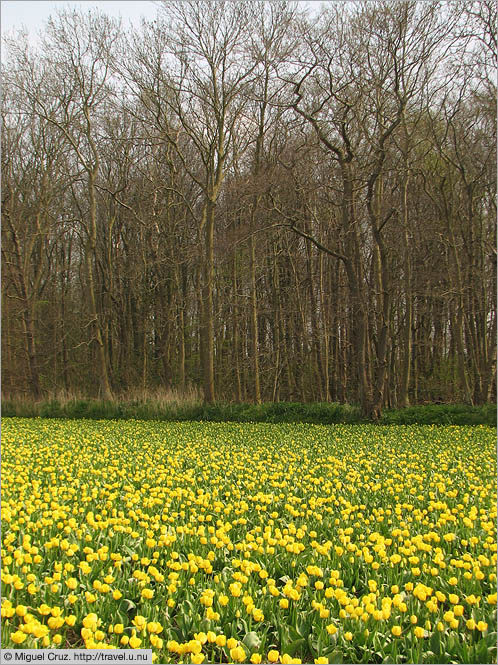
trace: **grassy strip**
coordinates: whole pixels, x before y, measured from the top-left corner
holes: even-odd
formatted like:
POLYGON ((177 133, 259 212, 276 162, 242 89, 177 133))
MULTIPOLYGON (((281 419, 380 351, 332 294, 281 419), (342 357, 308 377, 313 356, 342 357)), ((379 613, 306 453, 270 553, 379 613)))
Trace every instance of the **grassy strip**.
POLYGON ((491 425, 496 426, 497 422, 497 404, 489 404, 478 406, 473 406, 457 404, 432 404, 409 407, 402 409, 385 410, 382 417, 382 424, 427 424, 450 425, 491 425))
MULTIPOLYGON (((329 403, 267 403, 259 405, 251 404, 206 404, 156 403, 152 401, 112 402, 79 399, 65 402, 54 400, 43 402, 14 401, 4 400, 2 404, 2 416, 62 418, 117 419, 128 419, 178 421, 253 422, 282 423, 310 423, 317 424, 360 423, 365 422, 361 415, 359 407, 345 404, 329 403)), ((414 406, 403 409, 386 409, 379 424, 497 425, 496 405, 490 404, 476 407, 452 404, 414 406)))

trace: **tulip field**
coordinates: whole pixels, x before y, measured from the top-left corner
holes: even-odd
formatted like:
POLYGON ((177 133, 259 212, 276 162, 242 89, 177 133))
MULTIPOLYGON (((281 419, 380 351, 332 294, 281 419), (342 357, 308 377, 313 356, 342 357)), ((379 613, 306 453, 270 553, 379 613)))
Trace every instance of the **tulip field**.
POLYGON ((152 648, 155 663, 496 663, 496 432, 492 427, 197 423, 24 419, 2 419, 2 648, 152 648))

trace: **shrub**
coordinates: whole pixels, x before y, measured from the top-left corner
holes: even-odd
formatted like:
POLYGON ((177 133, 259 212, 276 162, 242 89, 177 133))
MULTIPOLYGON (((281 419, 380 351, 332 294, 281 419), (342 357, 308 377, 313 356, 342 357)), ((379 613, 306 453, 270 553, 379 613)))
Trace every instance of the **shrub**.
MULTIPOLYGON (((365 422, 357 405, 331 403, 309 403, 287 402, 255 404, 247 403, 226 403, 204 404, 191 401, 144 400, 120 401, 108 401, 72 399, 63 403, 57 399, 41 402, 8 399, 2 402, 2 416, 7 416, 56 418, 125 419, 176 421, 295 423, 304 423, 330 425, 344 423, 348 424, 365 422)), ((403 409, 385 409, 379 424, 476 425, 497 425, 496 405, 490 404, 475 407, 459 404, 431 404, 414 406, 403 409)))

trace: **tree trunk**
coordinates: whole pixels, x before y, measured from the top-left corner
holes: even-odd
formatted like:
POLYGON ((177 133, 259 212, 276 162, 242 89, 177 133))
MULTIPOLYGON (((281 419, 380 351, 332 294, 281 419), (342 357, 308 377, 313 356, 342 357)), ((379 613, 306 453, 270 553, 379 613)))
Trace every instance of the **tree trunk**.
POLYGON ((95 191, 95 180, 98 167, 95 167, 89 175, 88 189, 89 193, 90 211, 90 225, 88 241, 86 247, 85 258, 88 286, 88 293, 90 304, 90 311, 92 318, 95 341, 97 345, 97 356, 99 365, 100 393, 102 399, 109 401, 113 399, 112 391, 110 386, 107 363, 106 348, 102 336, 101 323, 96 300, 96 292, 94 278, 93 259, 95 255, 97 240, 97 217, 95 191))
POLYGON ((403 344, 402 349, 401 374, 398 404, 400 408, 408 407, 410 403, 409 398, 410 375, 412 362, 412 337, 413 315, 413 305, 411 287, 411 262, 410 243, 408 227, 408 208, 407 201, 408 177, 405 177, 402 186, 402 196, 401 200, 402 214, 402 222, 403 226, 402 233, 404 264, 404 282, 405 314, 402 335, 403 344))
MULTIPOLYGON (((250 271, 251 293, 251 346, 253 365, 253 376, 254 400, 257 404, 261 404, 260 372, 259 365, 259 342, 258 319, 257 292, 256 288, 255 253, 255 244, 254 235, 250 236, 250 271)), ((254 211, 252 217, 251 230, 253 230, 254 224, 254 211)))
POLYGON ((345 267, 348 283, 353 316, 353 323, 352 338, 356 366, 358 397, 360 402, 362 415, 369 419, 375 418, 372 389, 368 368, 369 363, 367 346, 368 322, 368 314, 361 290, 361 264, 357 226, 355 221, 353 185, 351 170, 349 164, 342 164, 343 194, 342 215, 347 241, 347 254, 343 262, 345 267))
POLYGON ((329 355, 330 335, 328 330, 325 304, 324 283, 323 285, 324 276, 323 263, 324 257, 323 253, 319 253, 319 293, 321 316, 323 335, 323 359, 322 363, 323 371, 323 387, 324 401, 328 402, 331 400, 330 389, 329 364, 329 355))
POLYGON ((30 382, 30 388, 34 399, 39 399, 41 395, 38 367, 37 366, 35 335, 34 318, 33 306, 26 304, 23 314, 23 324, 26 343, 26 348, 28 359, 30 382))
POLYGON ((212 404, 215 400, 214 369, 214 336, 213 303, 214 261, 214 237, 215 203, 208 199, 205 204, 203 212, 203 222, 205 234, 205 245, 204 270, 202 290, 200 338, 201 364, 202 368, 204 401, 212 404))

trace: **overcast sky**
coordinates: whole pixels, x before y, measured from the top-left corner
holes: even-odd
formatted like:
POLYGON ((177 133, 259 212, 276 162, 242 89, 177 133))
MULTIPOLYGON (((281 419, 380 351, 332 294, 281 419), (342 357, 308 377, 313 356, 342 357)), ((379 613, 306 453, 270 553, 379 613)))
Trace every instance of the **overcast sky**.
POLYGON ((67 0, 1 0, 1 26, 2 34, 10 33, 14 29, 20 29, 23 25, 31 36, 35 36, 37 31, 43 27, 44 21, 58 8, 69 7, 80 7, 84 9, 98 8, 102 11, 116 17, 122 16, 124 25, 127 26, 129 21, 138 25, 142 16, 148 19, 155 18, 157 7, 152 0, 81 0, 77 2, 71 2, 67 0))
MULTIPOLYGON (((23 27, 27 29, 30 37, 34 38, 38 30, 42 28, 45 20, 58 8, 69 7, 80 7, 84 9, 98 8, 106 13, 116 17, 122 16, 124 26, 128 26, 129 22, 138 26, 142 16, 150 20, 156 16, 157 6, 152 0, 81 0, 73 2, 66 0, 1 0, 1 29, 3 35, 23 27)), ((322 2, 305 2, 309 6, 318 8, 322 2)))

